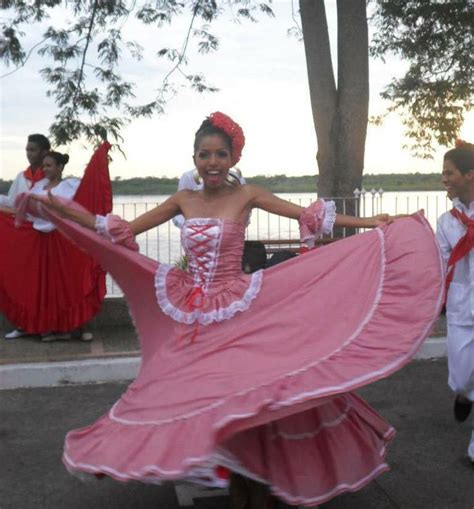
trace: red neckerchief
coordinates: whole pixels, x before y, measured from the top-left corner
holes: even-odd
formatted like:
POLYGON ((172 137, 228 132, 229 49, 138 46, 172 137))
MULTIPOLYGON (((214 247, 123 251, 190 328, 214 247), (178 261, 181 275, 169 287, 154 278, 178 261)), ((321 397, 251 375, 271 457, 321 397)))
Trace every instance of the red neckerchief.
POLYGON ((42 168, 37 168, 35 172, 32 172, 31 167, 30 165, 24 172, 24 177, 31 182, 31 187, 37 182, 45 178, 45 175, 42 168))
POLYGON ((446 294, 452 281, 454 273, 455 264, 470 252, 474 247, 474 219, 470 219, 465 213, 453 207, 450 211, 450 213, 463 224, 468 228, 464 236, 460 238, 460 239, 455 246, 452 251, 448 261, 446 284, 446 294))

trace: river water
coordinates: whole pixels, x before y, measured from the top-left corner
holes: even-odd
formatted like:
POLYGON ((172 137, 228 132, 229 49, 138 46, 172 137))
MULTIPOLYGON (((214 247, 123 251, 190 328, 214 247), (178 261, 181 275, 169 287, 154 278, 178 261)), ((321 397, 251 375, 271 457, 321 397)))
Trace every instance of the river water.
MULTIPOLYGON (((382 212, 394 214, 414 213, 422 208, 432 227, 436 229, 436 221, 439 216, 451 207, 444 191, 417 192, 393 192, 375 193, 367 192, 360 198, 357 205, 361 216, 369 216, 382 212)), ((165 263, 175 263, 183 256, 180 244, 180 231, 171 221, 142 234, 137 238, 141 253, 165 263)), ((263 239, 279 239, 298 238, 299 234, 297 221, 273 215, 260 210, 253 210, 251 217, 251 222, 247 229, 247 238, 252 240, 263 239)), ((166 200, 170 195, 132 195, 124 196, 116 195, 114 199, 114 212, 127 220, 131 220, 166 200)), ((280 193, 278 196, 303 206, 307 206, 318 197, 316 193, 280 193)), ((121 290, 115 282, 108 277, 107 286, 107 292, 109 296, 116 296, 121 295, 121 290)), ((346 203, 355 199, 349 198, 346 203)))
MULTIPOLYGON (((451 207, 444 191, 416 192, 402 192, 366 193, 360 199, 358 206, 362 216, 368 216, 383 212, 393 214, 412 213, 420 209, 424 209, 425 215, 435 230, 437 217, 451 207)), ((167 263, 173 263, 179 259, 181 255, 179 230, 170 222, 139 236, 138 240, 143 254, 167 263)), ((296 221, 283 218, 258 210, 252 211, 251 222, 247 230, 247 239, 265 239, 298 238, 298 225, 296 221)), ((145 195, 133 196, 114 196, 114 212, 128 220, 130 220, 163 202, 170 195, 145 195)), ((317 193, 282 193, 278 196, 306 207, 317 197, 317 193)), ((355 199, 349 198, 346 203, 355 199)))

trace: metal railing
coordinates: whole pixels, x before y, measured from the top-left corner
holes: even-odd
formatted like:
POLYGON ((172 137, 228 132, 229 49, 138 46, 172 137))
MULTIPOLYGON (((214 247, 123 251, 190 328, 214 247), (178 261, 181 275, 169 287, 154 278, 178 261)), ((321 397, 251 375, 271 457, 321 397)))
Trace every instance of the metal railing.
MULTIPOLYGON (((437 217, 450 208, 450 203, 443 192, 417 192, 396 193, 373 189, 369 191, 356 189, 352 197, 338 198, 326 198, 335 200, 339 212, 344 213, 348 210, 355 210, 356 215, 369 216, 384 212, 394 215, 414 212, 420 209, 424 209, 426 217, 435 230, 437 217)), ((170 264, 176 263, 183 255, 180 240, 180 230, 170 221, 138 236, 137 241, 140 247, 140 252, 149 257, 170 264)), ((297 221, 272 214, 256 209, 251 213, 251 220, 246 232, 246 239, 251 240, 266 240, 295 239, 299 238, 299 230, 297 221)), ((138 198, 119 197, 114 203, 113 213, 117 214, 129 221, 157 206, 165 197, 159 196, 156 201, 131 201, 138 198)), ((280 195, 298 205, 305 207, 317 198, 316 193, 300 194, 280 195)), ((109 278, 107 286, 109 296, 116 296, 121 295, 121 291, 117 284, 109 278)), ((344 229, 341 234, 345 236, 344 229)))

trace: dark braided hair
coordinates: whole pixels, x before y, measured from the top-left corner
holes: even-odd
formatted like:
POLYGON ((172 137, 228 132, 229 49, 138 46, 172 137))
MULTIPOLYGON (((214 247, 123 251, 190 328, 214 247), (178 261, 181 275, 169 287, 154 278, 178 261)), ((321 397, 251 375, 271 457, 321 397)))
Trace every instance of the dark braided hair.
POLYGON ((198 130, 196 131, 194 145, 194 153, 196 153, 198 146, 203 137, 217 135, 221 137, 224 141, 230 153, 232 153, 232 141, 228 134, 222 130, 214 126, 210 120, 207 117, 202 123, 198 130))
POLYGON ((470 171, 474 171, 474 145, 470 143, 464 142, 459 146, 446 152, 444 156, 444 160, 448 160, 452 162, 457 169, 464 175, 470 171))
POLYGON ((69 159, 69 155, 68 154, 64 154, 54 151, 50 151, 44 156, 46 157, 50 157, 55 160, 58 165, 60 165, 64 166, 68 163, 69 159))

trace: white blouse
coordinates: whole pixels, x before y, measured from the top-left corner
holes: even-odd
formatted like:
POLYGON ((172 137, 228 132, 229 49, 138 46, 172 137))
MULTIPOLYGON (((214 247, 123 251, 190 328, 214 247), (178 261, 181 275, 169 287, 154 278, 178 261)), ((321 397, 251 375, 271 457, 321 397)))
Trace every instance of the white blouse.
MULTIPOLYGON (((63 180, 56 186, 50 190, 54 196, 63 198, 69 200, 73 199, 76 193, 80 183, 80 179, 71 177, 63 180)), ((55 227, 52 223, 40 218, 32 216, 28 219, 32 221, 34 229, 46 233, 53 231, 55 227)), ((46 196, 49 192, 45 188, 49 181, 45 179, 38 182, 32 187, 30 192, 33 194, 46 196)))
MULTIPOLYGON (((24 172, 20 172, 12 183, 10 187, 9 191, 7 195, 0 195, 0 206, 11 208, 15 208, 14 207, 15 200, 18 195, 29 192, 32 187, 32 182, 25 177, 24 172)), ((37 184, 42 184, 44 187, 49 181, 45 178, 37 182, 37 184)))
MULTIPOLYGON (((448 322, 457 325, 474 325, 474 250, 472 250, 467 255, 455 264, 453 279, 449 288, 446 306, 446 314, 448 322)), ((436 235, 446 267, 453 248, 457 243, 466 233, 466 227, 448 211, 442 215, 438 220, 436 235)), ((471 202, 468 209, 457 197, 453 201, 453 206, 466 214, 470 219, 474 219, 474 202, 471 202)))

